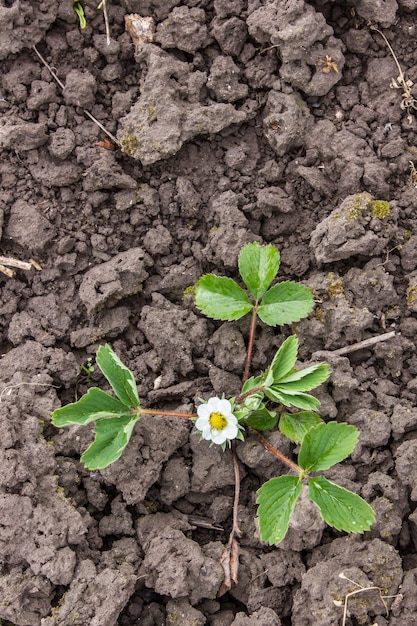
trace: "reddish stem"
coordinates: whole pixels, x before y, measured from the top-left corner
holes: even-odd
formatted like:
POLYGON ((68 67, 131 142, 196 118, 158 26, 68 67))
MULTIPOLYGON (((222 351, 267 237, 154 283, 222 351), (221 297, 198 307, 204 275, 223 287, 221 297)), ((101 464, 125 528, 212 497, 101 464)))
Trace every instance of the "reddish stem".
POLYGON ((236 404, 242 404, 243 400, 252 395, 257 393, 259 391, 263 391, 264 389, 264 384, 263 384, 252 388, 238 396, 235 401, 236 404))
POLYGON ((176 417, 189 419, 198 417, 198 415, 196 414, 189 414, 178 412, 165 411, 161 410, 144 409, 140 407, 139 408, 137 412, 140 414, 159 415, 176 417))
POLYGON ((297 473, 300 477, 304 475, 304 471, 302 468, 282 454, 275 448, 257 431, 251 428, 250 427, 250 432, 256 436, 262 445, 282 462, 284 463, 297 473))
POLYGON ((244 373, 243 378, 243 383, 245 383, 249 376, 249 373, 252 355, 254 340, 255 330, 257 318, 258 301, 256 301, 253 309, 250 330, 248 345, 246 361, 244 373))

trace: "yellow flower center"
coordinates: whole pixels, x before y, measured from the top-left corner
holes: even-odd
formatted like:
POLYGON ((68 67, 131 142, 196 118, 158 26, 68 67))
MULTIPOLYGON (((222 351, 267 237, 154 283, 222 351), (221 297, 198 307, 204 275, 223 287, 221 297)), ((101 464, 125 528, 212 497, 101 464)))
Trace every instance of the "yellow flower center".
POLYGON ((226 418, 222 413, 218 412, 213 412, 212 414, 211 412, 209 419, 209 423, 211 427, 217 430, 222 430, 226 427, 228 423, 226 418))

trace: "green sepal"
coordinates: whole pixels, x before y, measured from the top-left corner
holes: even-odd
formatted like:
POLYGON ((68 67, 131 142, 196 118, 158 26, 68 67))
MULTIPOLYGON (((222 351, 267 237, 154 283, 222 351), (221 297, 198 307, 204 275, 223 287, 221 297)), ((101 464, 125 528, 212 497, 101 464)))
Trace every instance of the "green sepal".
POLYGON ((99 367, 110 384, 114 392, 121 402, 127 406, 138 407, 140 404, 135 380, 131 371, 126 367, 108 344, 99 347, 96 356, 96 361, 99 367))
POLYGON ((140 416, 125 415, 96 422, 94 431, 95 437, 93 442, 81 456, 81 461, 89 470, 103 469, 118 460, 122 454, 130 439, 134 427, 140 416))
POLYGON ((298 340, 296 336, 292 335, 283 342, 273 359, 270 366, 270 371, 273 377, 273 382, 277 381, 287 374, 292 371, 297 359, 298 345, 298 340))
POLYGON ((222 277, 212 274, 206 274, 199 279, 196 285, 195 292, 195 304, 205 315, 213 319, 230 321, 239 319, 252 310, 253 306, 247 294, 233 279, 226 277, 222 277))
POLYGON ((120 416, 125 415, 127 411, 127 407, 117 399, 98 388, 89 388, 86 394, 77 401, 55 410, 52 414, 52 424, 57 427, 62 427, 69 426, 74 424, 85 425, 93 421, 107 419, 120 416))
POLYGON ((309 430, 324 421, 315 413, 310 411, 306 411, 291 414, 287 413, 282 414, 280 419, 279 428, 280 432, 287 438, 296 443, 300 443, 303 441, 304 437, 309 430))
POLYGON ((280 263, 280 256, 278 250, 272 245, 261 246, 258 242, 248 244, 243 247, 239 255, 238 264, 240 274, 246 286, 255 299, 259 301, 265 293, 277 274, 280 263))
POLYGON ((310 394, 299 392, 286 391, 285 387, 281 388, 278 384, 265 388, 265 395, 271 400, 279 404, 281 404, 287 407, 294 407, 306 410, 316 411, 320 405, 320 401, 310 394))
POLYGON ((264 294, 257 312, 260 319, 268 325, 273 326, 288 324, 299 321, 310 313, 314 306, 314 300, 311 291, 305 286, 290 281, 286 281, 275 285, 264 294))
POLYGON ((375 513, 369 504, 358 495, 340 486, 335 484, 323 477, 319 476, 308 478, 309 490, 309 498, 318 506, 321 516, 326 523, 340 531, 362 533, 369 530, 375 521, 375 513))
POLYGON ((258 495, 257 502, 259 506, 258 511, 260 534, 261 540, 266 542, 271 545, 280 543, 284 538, 287 532, 291 516, 302 490, 302 486, 300 478, 296 476, 281 476, 270 479, 257 491, 258 495))
POLYGON ((249 415, 244 421, 245 425, 246 425, 258 431, 272 430, 276 425, 278 420, 278 416, 276 412, 270 411, 263 406, 256 410, 252 411, 249 415))
POLYGON ((331 422, 322 423, 311 429, 307 432, 302 442, 298 458, 298 464, 305 470, 310 472, 328 469, 343 460, 352 452, 356 445, 359 437, 359 431, 355 426, 344 423, 331 422))

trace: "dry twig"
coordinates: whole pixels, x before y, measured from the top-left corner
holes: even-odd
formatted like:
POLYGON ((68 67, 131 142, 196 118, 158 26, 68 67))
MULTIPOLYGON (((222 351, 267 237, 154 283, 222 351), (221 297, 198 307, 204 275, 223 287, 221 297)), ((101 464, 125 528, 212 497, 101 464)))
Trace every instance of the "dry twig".
MULTIPOLYGON (((86 115, 118 146, 121 147, 121 144, 116 137, 101 124, 89 111, 81 107, 85 115, 86 115)), ((64 89, 64 85, 57 75, 41 54, 37 49, 35 45, 32 45, 33 49, 41 61, 50 73, 62 90, 64 89)))
POLYGON ((334 354, 339 356, 344 355, 363 349, 370 347, 378 343, 386 341, 400 334, 394 330, 383 334, 372 337, 351 345, 347 346, 331 351, 333 355, 334 354))

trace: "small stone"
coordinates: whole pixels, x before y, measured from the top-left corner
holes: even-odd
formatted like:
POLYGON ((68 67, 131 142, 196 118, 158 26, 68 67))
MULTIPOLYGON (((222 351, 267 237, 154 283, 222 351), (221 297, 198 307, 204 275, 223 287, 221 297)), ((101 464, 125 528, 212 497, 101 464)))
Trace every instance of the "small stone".
POLYGON ((93 75, 89 71, 71 70, 68 74, 63 92, 66 104, 78 106, 88 109, 94 105, 95 101, 95 95, 97 88, 97 84, 93 75))
POLYGON ((127 31, 131 37, 133 42, 137 47, 153 42, 155 30, 155 23, 153 17, 143 17, 138 14, 130 14, 125 16, 125 26, 127 31))
POLYGON ((58 128, 52 135, 50 144, 48 149, 50 154, 54 157, 62 160, 66 159, 75 147, 75 136, 72 130, 68 128, 58 128))
POLYGON ((6 234, 24 249, 29 251, 38 252, 44 249, 47 244, 52 240, 55 234, 55 229, 51 223, 33 206, 24 200, 19 200, 14 203, 11 209, 8 223, 6 229, 6 234))

